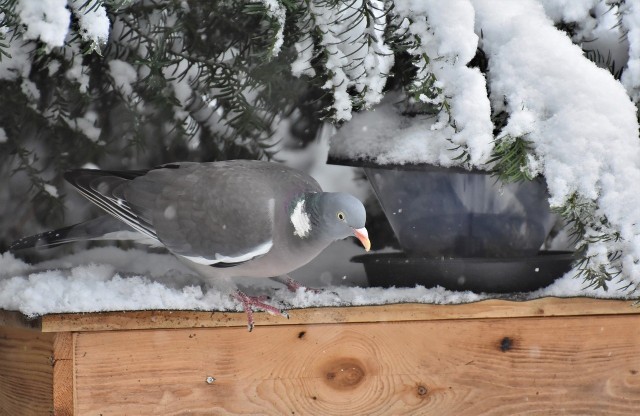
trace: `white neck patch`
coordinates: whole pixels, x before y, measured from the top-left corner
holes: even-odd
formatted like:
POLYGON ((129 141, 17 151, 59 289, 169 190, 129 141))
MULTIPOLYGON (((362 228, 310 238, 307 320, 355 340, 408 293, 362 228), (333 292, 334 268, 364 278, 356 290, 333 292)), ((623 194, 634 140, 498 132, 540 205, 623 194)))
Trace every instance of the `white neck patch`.
POLYGON ((292 223, 294 227, 294 235, 295 235, 301 238, 307 238, 311 229, 311 222, 308 214, 305 209, 305 202, 303 198, 296 205, 292 213, 290 218, 292 223))

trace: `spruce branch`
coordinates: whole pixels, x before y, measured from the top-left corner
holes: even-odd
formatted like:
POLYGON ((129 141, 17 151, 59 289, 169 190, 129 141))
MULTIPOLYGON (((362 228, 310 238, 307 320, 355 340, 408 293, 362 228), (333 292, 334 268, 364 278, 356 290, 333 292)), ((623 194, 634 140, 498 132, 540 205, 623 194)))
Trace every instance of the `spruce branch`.
POLYGON ((514 137, 507 135, 496 138, 491 157, 487 163, 493 166, 492 171, 501 181, 508 182, 515 182, 527 180, 531 180, 536 176, 527 166, 528 157, 532 152, 532 143, 525 138, 525 136, 514 137))
POLYGON ((619 262, 621 254, 616 248, 616 243, 620 241, 620 234, 611 228, 609 222, 606 217, 596 215, 597 205, 595 201, 582 197, 578 193, 574 193, 562 206, 555 208, 555 211, 563 217, 567 223, 570 230, 570 235, 573 239, 577 250, 577 260, 574 266, 578 269, 579 275, 588 287, 608 289, 608 283, 621 275, 621 266, 619 262), (605 259, 592 253, 601 251, 604 247, 606 251, 605 259), (594 251, 596 245, 600 248, 594 251))

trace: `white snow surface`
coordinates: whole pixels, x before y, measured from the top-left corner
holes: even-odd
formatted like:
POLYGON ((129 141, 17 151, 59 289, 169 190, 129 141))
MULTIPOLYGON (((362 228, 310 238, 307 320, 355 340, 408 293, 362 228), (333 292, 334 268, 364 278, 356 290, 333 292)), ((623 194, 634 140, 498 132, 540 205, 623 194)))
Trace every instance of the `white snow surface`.
POLYGON ((563 21, 568 22, 581 22, 589 19, 590 10, 596 6, 600 0, 538 0, 543 6, 547 15, 552 19, 557 22, 563 21))
POLYGON ((133 95, 133 85, 138 79, 136 69, 130 64, 124 61, 117 59, 113 59, 108 62, 110 76, 112 77, 115 88, 125 97, 133 95))
MULTIPOLYGON (((366 109, 382 100, 382 91, 394 62, 393 54, 384 41, 383 36, 386 25, 385 21, 384 2, 379 0, 368 0, 370 13, 367 19, 363 19, 356 11, 362 9, 364 0, 357 0, 346 3, 339 3, 335 6, 318 2, 310 2, 306 24, 313 25, 320 35, 319 45, 327 52, 326 70, 331 74, 322 88, 332 91, 334 99, 333 108, 336 120, 351 120, 352 101, 348 91, 351 87, 361 95, 366 109), (367 20, 372 22, 367 28, 367 20)), ((315 74, 308 63, 315 54, 311 40, 308 36, 294 45, 299 57, 292 63, 292 73, 296 76, 315 74)))
MULTIPOLYGON (((492 295, 449 291, 441 287, 387 288, 352 286, 364 283, 341 275, 340 266, 336 266, 336 250, 305 267, 307 274, 304 278, 293 274, 297 279, 310 286, 323 287, 325 291, 318 294, 299 289, 295 294, 269 279, 243 279, 203 282, 172 255, 145 252, 137 249, 124 250, 113 247, 104 247, 86 250, 54 260, 32 265, 15 258, 11 253, 0 254, 0 309, 18 311, 30 317, 52 313, 63 313, 138 310, 189 310, 240 311, 241 307, 231 296, 237 288, 251 294, 267 294, 271 296, 270 303, 286 308, 373 305, 414 302, 434 304, 455 304, 473 302, 488 298, 492 295), (337 280, 326 276, 329 271, 317 272, 324 268, 337 272, 337 280)), ((567 297, 584 296, 628 299, 619 290, 619 285, 613 284, 609 291, 582 289, 581 281, 568 274, 547 288, 523 296, 528 299, 549 296, 567 297)), ((339 252, 354 252, 344 244, 357 247, 352 243, 342 242, 335 247, 339 252)))
POLYGON ((433 130, 445 129, 444 136, 451 142, 443 143, 439 162, 444 165, 452 164, 448 157, 459 155, 448 150, 459 145, 467 150, 472 165, 480 165, 486 163, 493 148, 493 125, 490 118, 491 110, 484 77, 477 68, 470 68, 466 65, 475 57, 479 37, 474 31, 474 10, 469 0, 457 0, 445 2, 416 0, 396 1, 394 13, 411 20, 409 31, 421 41, 419 47, 410 53, 419 56, 424 54, 431 59, 417 71, 428 71, 435 75, 437 82, 450 106, 449 112, 441 111, 438 122, 429 127, 433 130))
POLYGON ((588 198, 595 199, 599 196, 603 173, 621 169, 620 181, 626 182, 625 178, 632 179, 623 186, 633 189, 633 184, 638 183, 640 146, 635 108, 622 86, 605 70, 598 68, 582 56, 582 51, 552 25, 541 7, 531 0, 516 3, 502 2, 501 13, 497 14, 495 1, 476 1, 476 25, 483 30, 485 51, 489 56, 490 68, 489 75, 494 105, 499 108, 505 99, 512 118, 502 133, 516 136, 529 129, 529 137, 533 142, 537 152, 545 161, 545 173, 551 194, 551 205, 561 206, 572 192, 577 191, 588 198), (519 122, 523 112, 529 121, 524 129, 519 122))
MULTIPOLYGON (((575 24, 573 29, 574 35, 572 39, 575 44, 579 45, 590 55, 600 55, 598 65, 604 68, 612 66, 616 72, 625 67, 634 54, 629 42, 638 44, 637 39, 639 35, 633 33, 633 26, 637 28, 638 24, 634 22, 634 9, 638 9, 638 1, 628 1, 620 5, 606 0, 537 0, 542 4, 547 15, 556 23, 575 24)), ((631 67, 627 67, 621 81, 625 85, 625 78, 634 72, 631 67)))
POLYGON ((106 10, 104 5, 86 4, 86 0, 69 0, 69 6, 78 19, 80 27, 80 33, 83 40, 92 42, 96 44, 105 44, 108 38, 110 27, 110 22, 107 16, 106 10))
POLYGON ((20 78, 27 79, 31 70, 31 54, 34 53, 35 45, 28 43, 19 36, 14 36, 14 33, 9 31, 4 32, 5 38, 4 43, 8 46, 5 50, 11 57, 11 59, 0 59, 0 80, 14 81, 20 78))
POLYGON ((426 162, 444 166, 451 166, 457 153, 450 150, 453 146, 447 139, 453 135, 454 131, 452 127, 448 125, 443 128, 434 128, 438 120, 436 116, 426 115, 419 115, 409 118, 401 115, 404 107, 402 95, 397 93, 387 93, 380 104, 373 110, 353 114, 352 121, 343 125, 331 139, 330 156, 340 159, 368 159, 382 165, 416 163, 426 162))
POLYGON ((66 78, 73 82, 79 83, 78 84, 80 92, 87 93, 89 86, 89 80, 88 67, 82 64, 83 57, 79 41, 76 40, 75 42, 71 42, 62 50, 65 56, 65 60, 70 64, 70 66, 65 73, 66 78))
POLYGON ((40 40, 50 48, 63 46, 65 38, 69 28, 71 14, 67 8, 67 0, 41 0, 37 1, 29 0, 19 0, 16 6, 16 10, 22 23, 26 26, 26 30, 23 35, 23 39, 36 40, 40 40))
MULTIPOLYGON (((590 20, 585 24, 583 36, 620 38, 619 28, 613 28, 616 10, 606 13, 605 4, 594 0, 569 1, 553 0, 516 2, 456 0, 456 8, 445 2, 398 0, 393 13, 411 18, 410 32, 421 38, 420 50, 431 58, 425 69, 434 73, 451 107, 452 124, 428 116, 403 117, 400 102, 407 98, 397 95, 387 99, 370 111, 353 114, 352 120, 339 129, 331 144, 331 157, 353 159, 369 159, 380 164, 425 163, 446 166, 456 165, 459 152, 451 149, 458 145, 464 146, 471 157, 471 165, 482 168, 493 147, 489 104, 484 77, 474 68, 465 67, 479 45, 489 54, 490 70, 487 79, 495 111, 508 110, 510 122, 501 135, 528 135, 537 145, 536 157, 531 159, 530 170, 549 175, 554 180, 553 205, 560 205, 571 192, 578 190, 585 196, 594 199, 599 195, 602 167, 609 165, 623 166, 640 150, 635 106, 620 83, 604 70, 599 70, 565 34, 556 29, 545 11, 555 20, 573 22, 577 19, 590 20), (618 159, 622 146, 630 151, 625 161, 618 159), (597 19, 592 19, 588 12, 597 5, 597 19), (568 176, 558 171, 567 168, 568 176)), ((634 51, 640 50, 640 36, 631 41, 630 56, 625 85, 632 94, 640 75, 634 69, 634 51)), ((623 21, 630 32, 640 29, 640 20, 633 5, 621 10, 623 21)), ((634 171, 638 163, 633 162, 628 169, 634 171)))
POLYGON ((16 9, 21 22, 26 26, 22 38, 26 40, 41 40, 49 49, 64 46, 71 20, 71 9, 79 22, 81 36, 83 40, 98 43, 105 43, 108 39, 110 24, 104 5, 96 5, 92 4, 88 7, 81 7, 86 4, 85 0, 19 0, 16 9))
POLYGON ((626 88, 629 94, 636 104, 640 104, 640 2, 636 1, 627 1, 621 11, 622 15, 622 24, 627 31, 626 39, 629 41, 629 57, 626 68, 621 77, 621 81, 626 88))

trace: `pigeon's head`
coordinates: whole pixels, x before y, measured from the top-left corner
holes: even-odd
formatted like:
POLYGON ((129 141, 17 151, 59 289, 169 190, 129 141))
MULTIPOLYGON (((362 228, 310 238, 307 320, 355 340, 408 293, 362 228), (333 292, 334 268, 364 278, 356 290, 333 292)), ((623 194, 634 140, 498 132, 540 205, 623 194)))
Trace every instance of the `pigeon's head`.
POLYGON ((366 215, 365 209, 361 201, 347 193, 332 193, 327 192, 316 194, 315 203, 316 213, 318 222, 324 233, 329 237, 334 240, 342 239, 350 236, 354 236, 360 240, 366 251, 369 251, 371 245, 365 225, 366 215))

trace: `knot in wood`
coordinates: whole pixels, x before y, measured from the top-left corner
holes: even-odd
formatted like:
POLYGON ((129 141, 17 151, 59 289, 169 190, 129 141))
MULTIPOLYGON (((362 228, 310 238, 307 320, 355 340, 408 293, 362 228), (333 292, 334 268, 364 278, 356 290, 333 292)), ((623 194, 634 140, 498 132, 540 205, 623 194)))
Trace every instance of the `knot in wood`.
POLYGON ((500 349, 502 352, 506 352, 512 349, 513 347, 513 341, 512 339, 508 337, 504 337, 501 342, 500 345, 500 349))
POLYGON ((355 388, 365 378, 365 372, 361 364, 354 360, 338 360, 340 361, 335 361, 326 366, 327 370, 325 371, 327 384, 336 389, 348 389, 355 388))

